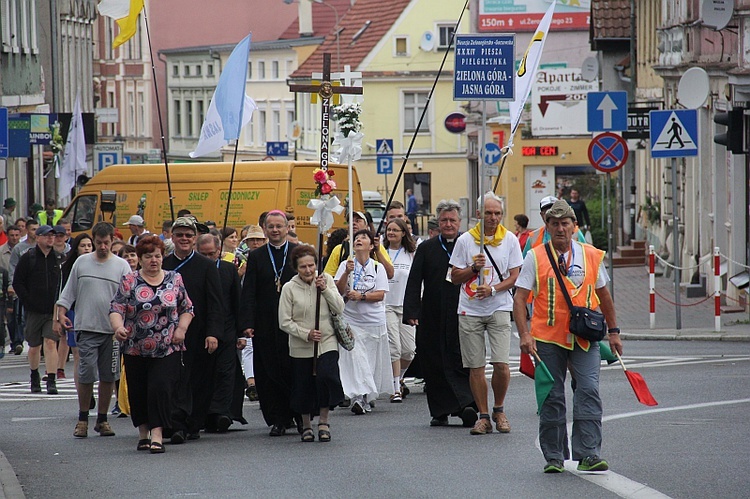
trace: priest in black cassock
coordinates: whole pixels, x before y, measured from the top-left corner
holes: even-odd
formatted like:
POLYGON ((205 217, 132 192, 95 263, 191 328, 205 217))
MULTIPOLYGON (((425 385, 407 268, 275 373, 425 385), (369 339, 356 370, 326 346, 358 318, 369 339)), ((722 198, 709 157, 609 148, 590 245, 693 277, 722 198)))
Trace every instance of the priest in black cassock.
POLYGON ((246 339, 237 322, 240 302, 241 285, 237 268, 234 263, 220 259, 222 244, 217 236, 210 234, 202 234, 197 239, 196 250, 215 264, 219 272, 221 288, 223 325, 217 349, 210 360, 214 361, 207 374, 212 374, 212 395, 204 425, 205 431, 222 433, 226 432, 233 421, 248 424, 242 414, 245 386, 245 381, 238 351, 246 346, 246 339))
POLYGON ((246 272, 241 295, 240 328, 253 341, 255 382, 261 409, 267 425, 271 427, 270 436, 282 436, 293 420, 298 420, 298 429, 301 433, 301 418, 290 410, 291 380, 291 360, 289 354, 288 335, 279 329, 278 311, 281 288, 297 273, 292 266, 290 255, 296 244, 287 242, 288 224, 285 213, 275 209, 267 214, 263 225, 269 242, 248 255, 246 272))
POLYGON ((212 378, 206 371, 213 363, 211 357, 218 347, 218 338, 221 334, 223 325, 220 279, 215 263, 193 250, 198 231, 196 220, 192 217, 178 217, 172 227, 172 237, 175 247, 174 253, 164 259, 163 266, 164 270, 173 270, 181 274, 187 292, 194 305, 194 316, 186 335, 181 374, 177 389, 175 408, 172 419, 171 440, 173 444, 183 443, 186 438, 192 440, 199 438, 199 431, 203 426, 212 395, 212 378))
POLYGON ((449 259, 459 234, 460 216, 460 206, 456 202, 443 200, 436 206, 440 235, 423 242, 418 246, 411 268, 406 288, 403 309, 403 323, 416 325, 416 359, 425 382, 428 405, 432 418, 430 426, 447 426, 449 416, 457 416, 461 418, 464 427, 472 427, 477 419, 476 407, 469 384, 469 370, 463 368, 458 335, 458 318, 457 314, 460 288, 450 282, 449 269, 449 259))

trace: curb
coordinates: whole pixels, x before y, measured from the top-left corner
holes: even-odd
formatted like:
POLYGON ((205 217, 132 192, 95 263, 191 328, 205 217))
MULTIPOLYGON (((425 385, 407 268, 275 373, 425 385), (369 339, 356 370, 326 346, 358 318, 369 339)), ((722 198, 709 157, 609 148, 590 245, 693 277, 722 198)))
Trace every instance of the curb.
POLYGON ((11 465, 1 450, 0 452, 0 497, 11 499, 25 499, 25 495, 22 487, 11 465))
POLYGON ((637 332, 635 333, 620 333, 623 340, 664 341, 712 341, 735 342, 750 342, 750 334, 714 333, 689 333, 685 334, 679 333, 662 333, 664 332, 644 333, 637 332))

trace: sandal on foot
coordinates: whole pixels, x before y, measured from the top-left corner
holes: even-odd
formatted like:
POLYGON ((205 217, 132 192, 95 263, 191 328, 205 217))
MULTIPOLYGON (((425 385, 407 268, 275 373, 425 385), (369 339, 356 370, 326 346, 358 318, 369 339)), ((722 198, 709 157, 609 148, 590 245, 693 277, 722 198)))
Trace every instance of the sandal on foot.
POLYGON ((153 454, 164 453, 165 449, 163 443, 159 442, 151 442, 150 449, 150 453, 153 454))
POLYGON ((137 448, 138 451, 149 451, 151 448, 151 440, 149 439, 142 439, 138 441, 137 448))
POLYGON ((302 433, 301 436, 301 441, 304 442, 312 442, 315 440, 314 433, 312 429, 313 428, 305 428, 302 433))
POLYGON ((331 440, 330 425, 322 423, 318 425, 319 432, 318 433, 318 438, 320 442, 330 442, 331 440), (322 428, 325 427, 325 429, 322 428))

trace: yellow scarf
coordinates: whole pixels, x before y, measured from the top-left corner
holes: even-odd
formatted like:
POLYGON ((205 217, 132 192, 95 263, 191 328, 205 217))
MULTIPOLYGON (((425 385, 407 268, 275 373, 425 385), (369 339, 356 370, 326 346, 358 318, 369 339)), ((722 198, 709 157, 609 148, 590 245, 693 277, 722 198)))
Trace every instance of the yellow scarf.
MULTIPOLYGON (((485 245, 495 246, 499 246, 502 241, 507 233, 507 229, 501 224, 499 224, 494 235, 491 237, 485 237, 485 245)), ((477 245, 481 245, 480 225, 478 222, 469 232, 473 237, 477 245)))

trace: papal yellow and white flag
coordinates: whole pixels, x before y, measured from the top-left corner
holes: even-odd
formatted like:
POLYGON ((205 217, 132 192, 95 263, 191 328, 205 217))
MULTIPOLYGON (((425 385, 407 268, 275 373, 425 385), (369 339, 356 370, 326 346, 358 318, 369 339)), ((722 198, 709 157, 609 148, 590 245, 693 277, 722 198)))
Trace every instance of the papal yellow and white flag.
POLYGON ((516 76, 516 98, 509 103, 509 107, 511 122, 511 131, 508 146, 512 148, 513 142, 513 137, 519 124, 525 103, 531 91, 532 85, 535 79, 546 39, 549 32, 554 10, 556 5, 556 0, 553 0, 550 6, 543 17, 521 61, 516 76))
POLYGON ((98 5, 98 10, 101 15, 115 19, 119 27, 119 33, 112 43, 112 48, 116 48, 123 44, 135 35, 138 23, 138 17, 144 7, 144 0, 102 0, 98 5))

